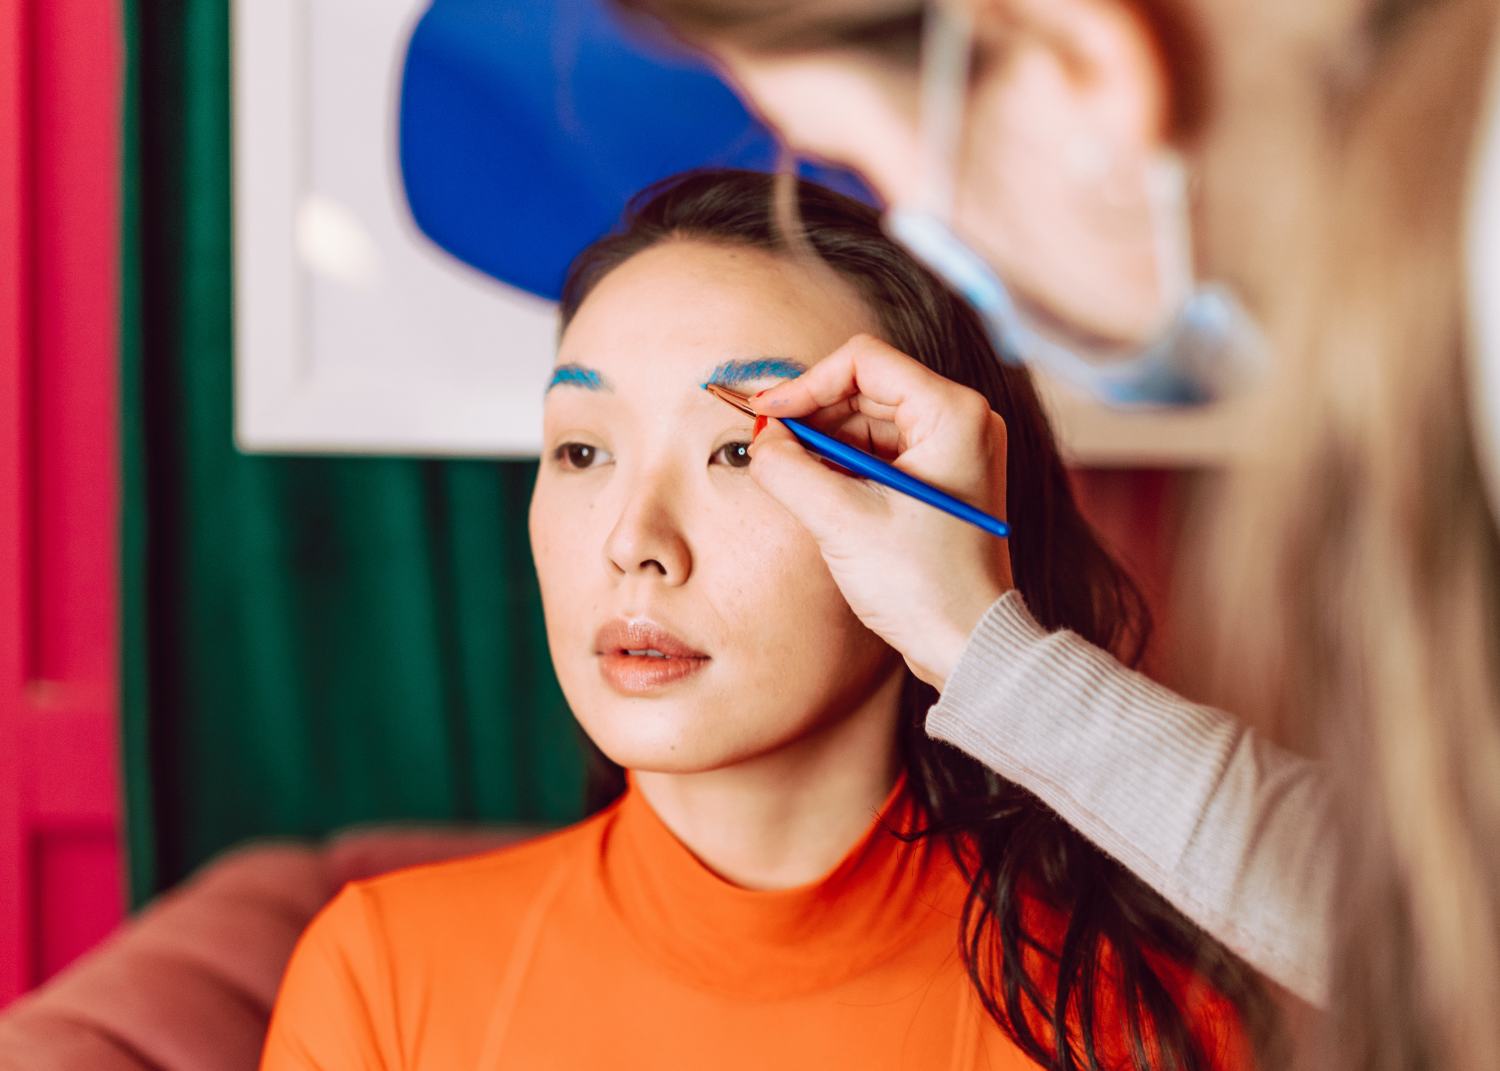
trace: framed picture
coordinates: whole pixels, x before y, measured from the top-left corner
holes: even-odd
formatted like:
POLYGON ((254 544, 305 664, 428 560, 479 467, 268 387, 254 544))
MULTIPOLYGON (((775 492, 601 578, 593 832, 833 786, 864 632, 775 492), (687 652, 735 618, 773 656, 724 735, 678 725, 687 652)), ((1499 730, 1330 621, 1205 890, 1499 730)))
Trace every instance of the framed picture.
POLYGON ((498 281, 446 254, 420 232, 407 209, 397 157, 398 104, 406 45, 427 0, 234 0, 236 435, 240 449, 251 452, 523 456, 536 454, 541 435, 541 402, 555 349, 556 317, 553 304, 498 281))

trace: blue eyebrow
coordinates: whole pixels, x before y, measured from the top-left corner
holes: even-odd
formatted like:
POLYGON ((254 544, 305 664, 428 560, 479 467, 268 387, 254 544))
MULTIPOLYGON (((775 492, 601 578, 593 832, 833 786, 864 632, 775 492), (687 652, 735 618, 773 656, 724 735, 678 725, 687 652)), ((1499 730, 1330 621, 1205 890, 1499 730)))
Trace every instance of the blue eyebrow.
POLYGON ((571 386, 593 391, 605 391, 613 389, 598 371, 576 364, 564 364, 556 367, 547 387, 547 392, 558 386, 571 386))
POLYGON ((722 363, 711 373, 706 382, 727 387, 732 387, 748 382, 770 378, 788 379, 797 377, 806 372, 807 366, 795 360, 771 358, 773 359, 733 360, 722 363))

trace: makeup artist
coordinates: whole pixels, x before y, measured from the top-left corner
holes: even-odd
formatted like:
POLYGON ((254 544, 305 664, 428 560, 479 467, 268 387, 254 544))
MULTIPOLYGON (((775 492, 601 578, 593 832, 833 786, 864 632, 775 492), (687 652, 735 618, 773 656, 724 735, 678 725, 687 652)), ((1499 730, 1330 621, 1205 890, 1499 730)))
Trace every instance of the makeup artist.
MULTIPOLYGON (((1032 791, 1242 957, 1303 1000, 1330 1011, 1316 1066, 1485 1068, 1500 1063, 1500 777, 1500 555, 1482 473, 1500 470, 1479 444, 1492 441, 1474 385, 1476 308, 1463 257, 1476 129, 1482 130, 1496 20, 1494 0, 1215 3, 1210 0, 956 0, 937 16, 906 0, 632 0, 709 54, 794 149, 856 166, 896 210, 912 206, 957 234, 1053 334, 1142 349, 1184 337, 1182 310, 1203 293, 1173 248, 1173 225, 1210 219, 1196 252, 1252 293, 1281 363, 1256 465, 1237 475, 1218 547, 1227 649, 1262 691, 1292 752, 1223 712, 1186 702, 1068 633, 1046 634, 1015 593, 996 590, 976 564, 933 558, 918 520, 890 510, 884 494, 819 466, 773 420, 754 445, 752 475, 813 533, 855 612, 943 692, 927 727, 1032 791), (956 14, 967 23, 959 78, 934 77, 934 26, 956 14), (1200 167, 1192 212, 1171 154, 1192 150, 1200 167)), ((973 397, 878 343, 858 338, 807 375, 756 399, 766 415, 863 412, 910 472, 961 497, 986 501, 984 457, 1005 447, 1003 431, 973 397)), ((959 270, 945 272, 997 329, 1016 337, 1014 312, 959 270)), ((1158 402, 1214 393, 1184 375, 1158 402)), ((925 251, 929 267, 954 250, 939 240, 925 251)), ((1107 383, 1080 383, 1108 400, 1107 383)))
MULTIPOLYGON (((998 588, 986 563, 934 556, 932 526, 948 522, 934 511, 913 511, 876 487, 835 472, 806 453, 786 429, 771 421, 752 446, 751 475, 816 537, 839 587, 863 622, 904 655, 914 672, 942 693, 927 719, 928 732, 961 748, 1033 792, 1232 950, 1301 999, 1320 1006, 1327 998, 1325 931, 1332 883, 1327 794, 1313 762, 1278 747, 1223 712, 1189 703, 1068 631, 1049 634, 1039 626, 1018 593, 998 588)), ((989 457, 1006 452, 1005 427, 974 392, 945 380, 876 339, 860 336, 805 374, 753 400, 762 413, 838 420, 846 407, 892 427, 885 435, 901 438, 901 468, 968 501, 995 501, 989 457)))

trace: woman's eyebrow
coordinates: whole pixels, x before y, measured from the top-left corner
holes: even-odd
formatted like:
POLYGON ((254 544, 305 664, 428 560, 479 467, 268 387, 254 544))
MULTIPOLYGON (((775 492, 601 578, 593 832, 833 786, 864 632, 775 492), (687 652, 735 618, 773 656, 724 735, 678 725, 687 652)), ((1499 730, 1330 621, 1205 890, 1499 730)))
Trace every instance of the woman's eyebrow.
POLYGON ((784 379, 795 378, 807 371, 807 366, 796 360, 777 358, 741 359, 724 362, 717 366, 704 383, 730 387, 757 380, 771 378, 784 379))
POLYGON ((612 391, 612 387, 598 371, 575 363, 567 363, 556 367, 546 389, 549 393, 556 386, 571 386, 593 391, 612 391))

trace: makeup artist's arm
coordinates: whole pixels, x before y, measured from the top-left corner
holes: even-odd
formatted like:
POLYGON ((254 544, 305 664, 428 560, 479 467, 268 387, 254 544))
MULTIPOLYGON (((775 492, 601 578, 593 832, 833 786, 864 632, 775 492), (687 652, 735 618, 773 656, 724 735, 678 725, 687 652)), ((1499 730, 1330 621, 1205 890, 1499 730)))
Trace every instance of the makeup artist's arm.
MULTIPOLYGON (((1069 632, 1048 633, 1035 623, 1011 585, 1008 558, 991 538, 930 508, 832 470, 805 453, 786 429, 772 421, 752 448, 751 475, 817 537, 836 580, 860 618, 904 655, 915 673, 942 691, 927 728, 1033 792, 1187 915, 1273 980, 1314 1005, 1325 1003, 1333 847, 1327 793, 1315 764, 1276 747, 1226 713, 1187 702, 1069 632)), ((883 445, 901 469, 1004 517, 1005 426, 977 393, 948 381, 875 339, 860 337, 795 379, 753 400, 766 415, 818 416, 883 445)))

